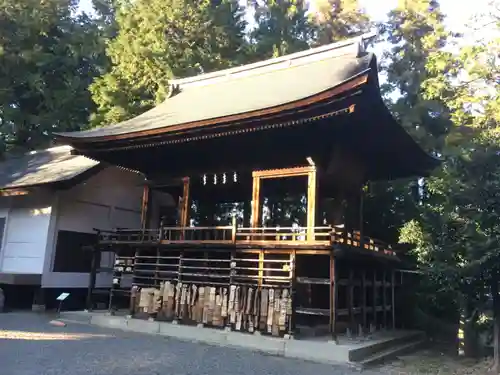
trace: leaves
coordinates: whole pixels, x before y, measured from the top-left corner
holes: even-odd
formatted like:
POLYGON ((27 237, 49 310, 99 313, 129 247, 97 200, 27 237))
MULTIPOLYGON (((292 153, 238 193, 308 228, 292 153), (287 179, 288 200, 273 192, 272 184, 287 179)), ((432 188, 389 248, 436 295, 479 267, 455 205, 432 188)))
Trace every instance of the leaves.
POLYGON ((312 2, 316 11, 313 17, 313 21, 316 27, 315 44, 320 45, 339 41, 357 36, 370 31, 373 26, 368 15, 360 5, 358 0, 316 0, 312 2))
MULTIPOLYGON (((409 223, 401 230, 401 239, 414 243, 421 263, 434 277, 431 281, 449 292, 462 294, 472 304, 481 309, 491 281, 499 271, 500 247, 500 166, 497 159, 500 153, 499 118, 499 40, 486 36, 473 45, 457 45, 451 50, 437 50, 430 53, 425 63, 426 79, 422 81, 422 99, 439 102, 449 117, 451 125, 440 152, 444 160, 441 170, 427 181, 429 196, 421 207, 419 218, 409 223)), ((500 29, 500 24, 497 23, 497 33, 500 29)))
POLYGON ((246 46, 244 38, 244 31, 246 24, 243 18, 243 10, 236 1, 228 0, 216 3, 206 0, 198 2, 171 0, 170 1, 158 0, 152 1, 138 0, 120 7, 116 17, 117 36, 109 42, 106 52, 112 64, 110 72, 97 79, 91 87, 93 98, 98 106, 98 111, 93 117, 93 125, 105 125, 121 121, 139 114, 159 103, 165 99, 169 91, 168 83, 170 79, 184 77, 226 68, 244 62, 246 46))
POLYGON ((87 89, 94 77, 98 75, 99 53, 96 27, 87 16, 71 17, 76 8, 76 2, 67 0, 47 0, 42 2, 35 0, 18 1, 1 0, 0 7, 0 136, 5 150, 13 151, 30 149, 49 145, 53 131, 77 130, 86 126, 89 113, 93 110, 93 104, 87 89))

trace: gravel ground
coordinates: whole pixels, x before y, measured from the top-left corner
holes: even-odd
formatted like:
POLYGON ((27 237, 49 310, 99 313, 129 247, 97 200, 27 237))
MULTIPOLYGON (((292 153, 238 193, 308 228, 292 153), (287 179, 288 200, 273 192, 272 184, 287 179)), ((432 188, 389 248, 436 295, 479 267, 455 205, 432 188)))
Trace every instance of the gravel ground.
MULTIPOLYGON (((50 317, 31 313, 0 313, 0 375, 181 375, 310 375, 354 375, 360 372, 345 367, 326 365, 268 356, 247 351, 179 341, 174 339, 104 329, 85 325, 71 324, 66 327, 55 327, 48 324, 50 317)), ((379 372, 364 371, 363 375, 376 375, 387 374, 387 371, 379 372)))

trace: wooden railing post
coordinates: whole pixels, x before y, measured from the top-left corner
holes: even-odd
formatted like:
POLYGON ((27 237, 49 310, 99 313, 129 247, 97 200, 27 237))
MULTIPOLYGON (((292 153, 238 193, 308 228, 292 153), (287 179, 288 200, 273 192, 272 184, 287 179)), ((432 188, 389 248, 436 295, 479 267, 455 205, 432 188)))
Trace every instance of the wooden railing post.
POLYGON ((308 241, 314 241, 315 235, 314 231, 316 215, 316 204, 317 182, 317 175, 315 167, 308 174, 307 204, 307 224, 306 237, 308 241))
POLYGON ((237 226, 237 222, 236 215, 233 215, 232 220, 232 242, 235 243, 236 243, 236 238, 237 226))
POLYGON ((162 243, 160 242, 163 240, 164 230, 164 217, 162 217, 160 221, 159 233, 157 234, 159 235, 158 242, 162 243))

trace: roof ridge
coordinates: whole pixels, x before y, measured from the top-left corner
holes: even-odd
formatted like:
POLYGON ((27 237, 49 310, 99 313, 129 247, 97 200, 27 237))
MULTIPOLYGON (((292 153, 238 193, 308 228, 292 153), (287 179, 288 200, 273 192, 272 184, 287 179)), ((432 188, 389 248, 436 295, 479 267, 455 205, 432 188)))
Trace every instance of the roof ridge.
POLYGON ((52 154, 65 152, 69 153, 74 148, 70 145, 58 145, 60 146, 49 147, 49 148, 33 150, 22 153, 6 154, 4 159, 0 161, 1 162, 7 162, 5 161, 20 159, 29 156, 44 154, 48 153, 52 154))
POLYGON ((55 146, 43 149, 35 150, 25 153, 25 155, 33 155, 38 154, 50 152, 48 153, 54 153, 66 151, 70 152, 73 148, 71 145, 58 145, 60 146, 55 146))
POLYGON ((178 90, 181 85, 183 88, 191 86, 202 86, 218 82, 222 80, 244 76, 254 75, 269 71, 273 71, 283 69, 293 65, 300 65, 305 63, 317 61, 329 57, 339 57, 347 55, 355 55, 357 58, 365 50, 364 41, 374 38, 376 33, 367 33, 354 38, 286 55, 236 67, 179 79, 174 79, 170 80, 171 92, 173 93, 178 90))

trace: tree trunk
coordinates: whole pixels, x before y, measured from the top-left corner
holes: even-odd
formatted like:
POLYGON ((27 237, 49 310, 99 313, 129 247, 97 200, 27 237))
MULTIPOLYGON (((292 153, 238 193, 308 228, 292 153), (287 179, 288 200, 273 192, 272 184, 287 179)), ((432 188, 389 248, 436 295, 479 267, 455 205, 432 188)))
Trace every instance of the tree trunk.
POLYGON ((493 366, 495 373, 500 373, 500 299, 498 287, 498 275, 495 274, 491 282, 491 291, 493 299, 493 309, 494 331, 494 366, 493 366))
POLYGON ((477 311, 473 310, 469 300, 469 294, 463 294, 460 301, 461 307, 461 314, 459 328, 459 354, 469 358, 478 358, 478 338, 476 329, 477 315, 477 311))

